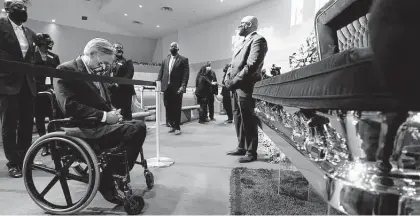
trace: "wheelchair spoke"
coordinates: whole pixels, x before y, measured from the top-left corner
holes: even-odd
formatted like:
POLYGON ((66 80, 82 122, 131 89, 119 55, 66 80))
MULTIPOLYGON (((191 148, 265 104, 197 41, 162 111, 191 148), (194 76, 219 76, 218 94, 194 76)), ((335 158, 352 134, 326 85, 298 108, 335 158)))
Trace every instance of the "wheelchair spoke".
POLYGON ((41 193, 40 195, 43 199, 44 197, 51 189, 58 181, 60 178, 57 174, 52 180, 41 193))
POLYGON ((69 189, 69 185, 68 187, 67 181, 66 179, 62 177, 61 179, 60 177, 60 181, 61 185, 66 201, 69 206, 73 205, 71 195, 69 189))
POLYGON ((48 167, 47 167, 43 165, 32 164, 31 167, 32 169, 37 170, 41 170, 48 173, 55 175, 58 173, 53 169, 48 167))
POLYGON ((84 177, 77 175, 71 174, 73 173, 68 173, 67 175, 67 179, 72 180, 78 181, 83 183, 88 184, 89 182, 89 181, 88 177, 84 177))

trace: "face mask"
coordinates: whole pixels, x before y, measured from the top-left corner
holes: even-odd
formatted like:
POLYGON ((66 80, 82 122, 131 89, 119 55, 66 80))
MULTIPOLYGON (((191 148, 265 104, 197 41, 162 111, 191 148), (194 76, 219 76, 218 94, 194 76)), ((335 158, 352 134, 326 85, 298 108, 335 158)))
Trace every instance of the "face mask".
POLYGON ((13 21, 17 23, 25 23, 27 21, 28 17, 27 11, 23 10, 10 9, 9 14, 9 18, 13 21))
POLYGON ((207 71, 210 71, 211 69, 211 67, 206 67, 207 71))
POLYGON ((176 55, 178 53, 178 49, 174 48, 171 48, 170 51, 172 55, 176 55))
POLYGON ((106 75, 108 72, 109 74, 110 68, 109 64, 107 64, 103 62, 98 59, 98 63, 97 67, 93 68, 92 69, 93 72, 98 75, 106 75))

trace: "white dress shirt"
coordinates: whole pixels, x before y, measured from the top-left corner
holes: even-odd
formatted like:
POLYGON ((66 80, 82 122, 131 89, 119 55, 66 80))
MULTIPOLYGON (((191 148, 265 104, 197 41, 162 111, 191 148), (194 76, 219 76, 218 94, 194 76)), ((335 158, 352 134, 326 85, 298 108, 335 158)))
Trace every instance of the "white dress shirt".
POLYGON ((15 33, 20 45, 23 57, 25 58, 27 52, 29 48, 28 39, 27 41, 26 35, 23 29, 23 25, 17 26, 13 21, 9 19, 13 27, 15 33))
MULTIPOLYGON (((99 82, 93 82, 100 91, 101 97, 103 97, 105 100, 105 94, 104 90, 99 82)), ((82 61, 84 64, 89 74, 93 74, 93 73, 87 65, 83 59, 82 60, 82 61)), ((106 122, 107 112, 104 111, 103 114, 104 112, 103 118, 102 116, 101 122, 106 122)))
POLYGON ((170 84, 170 78, 171 72, 173 68, 173 66, 178 56, 179 55, 174 56, 172 54, 169 62, 169 75, 168 84, 170 84))

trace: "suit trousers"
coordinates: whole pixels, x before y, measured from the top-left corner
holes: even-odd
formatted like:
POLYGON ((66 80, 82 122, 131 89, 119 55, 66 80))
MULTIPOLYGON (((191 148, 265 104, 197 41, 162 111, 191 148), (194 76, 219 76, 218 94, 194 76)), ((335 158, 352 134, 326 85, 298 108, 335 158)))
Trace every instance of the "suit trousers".
POLYGON ((19 93, 15 95, 0 95, 0 115, 2 138, 5 155, 8 161, 7 163, 7 167, 22 166, 25 155, 32 142, 33 123, 35 107, 35 97, 32 93, 25 78, 22 82, 23 82, 19 93))
POLYGON ((225 110, 228 117, 228 120, 233 120, 233 119, 232 102, 230 94, 224 94, 223 97, 223 106, 225 110))
MULTIPOLYGON (((146 135, 147 129, 145 124, 143 121, 133 120, 131 121, 126 121, 119 127, 117 129, 105 134, 97 139, 85 139, 90 144, 96 144, 102 150, 104 150, 116 147, 120 147, 127 152, 128 166, 130 172, 133 168, 142 148, 146 135)), ((100 189, 102 191, 107 190, 111 190, 114 186, 113 178, 113 174, 124 175, 125 173, 125 167, 120 159, 123 158, 113 158, 108 164, 101 174, 101 178, 100 189)))
POLYGON ((175 89, 170 86, 165 90, 164 95, 164 102, 166 113, 166 120, 169 125, 173 128, 177 130, 180 130, 181 115, 182 105, 183 93, 179 94, 177 93, 178 89, 175 89))
POLYGON ((52 112, 52 107, 55 106, 50 103, 55 101, 50 101, 50 99, 46 96, 37 95, 36 97, 35 108, 35 121, 38 134, 41 136, 46 134, 45 119, 47 117, 51 120, 53 119, 52 112))
POLYGON ((233 96, 233 112, 236 132, 238 140, 238 149, 246 150, 248 155, 253 156, 257 156, 258 140, 258 124, 257 117, 254 112, 255 104, 255 100, 251 97, 241 97, 234 93, 233 96))
POLYGON ((206 120, 207 116, 208 97, 204 96, 202 96, 196 95, 197 99, 197 103, 200 105, 199 114, 199 120, 200 122, 204 122, 206 120))
POLYGON ((214 118, 214 103, 215 99, 214 98, 214 94, 210 94, 212 95, 208 96, 207 103, 208 101, 207 105, 208 105, 209 118, 212 119, 214 118))

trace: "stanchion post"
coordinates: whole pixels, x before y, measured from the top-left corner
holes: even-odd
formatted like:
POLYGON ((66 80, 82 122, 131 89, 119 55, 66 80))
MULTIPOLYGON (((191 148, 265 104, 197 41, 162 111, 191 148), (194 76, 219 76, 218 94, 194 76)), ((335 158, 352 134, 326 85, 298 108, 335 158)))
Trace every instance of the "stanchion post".
POLYGON ((159 168, 168 167, 174 164, 176 162, 175 161, 169 158, 164 157, 160 157, 160 119, 161 99, 161 82, 157 80, 156 85, 156 124, 156 156, 155 158, 151 158, 147 160, 147 163, 149 167, 155 167, 159 168))
POLYGON ((140 96, 141 109, 144 110, 144 102, 143 95, 144 89, 145 88, 141 87, 140 96))

